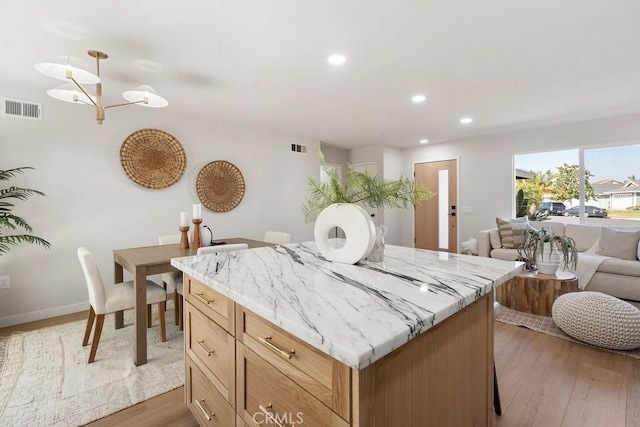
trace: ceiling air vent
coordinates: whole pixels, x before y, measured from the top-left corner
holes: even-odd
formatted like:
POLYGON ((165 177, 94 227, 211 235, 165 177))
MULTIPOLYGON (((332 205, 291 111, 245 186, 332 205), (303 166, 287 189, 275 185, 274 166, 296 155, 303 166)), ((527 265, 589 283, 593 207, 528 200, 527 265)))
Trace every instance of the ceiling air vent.
POLYGON ((34 102, 2 97, 1 99, 2 107, 2 116, 7 117, 11 117, 23 119, 42 121, 42 104, 34 102))

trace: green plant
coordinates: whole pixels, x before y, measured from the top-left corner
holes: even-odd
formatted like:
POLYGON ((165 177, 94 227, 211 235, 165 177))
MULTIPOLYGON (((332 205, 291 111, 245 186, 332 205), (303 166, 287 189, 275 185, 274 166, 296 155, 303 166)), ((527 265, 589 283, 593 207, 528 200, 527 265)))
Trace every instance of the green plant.
POLYGON ((330 179, 328 184, 312 178, 309 179, 310 196, 302 207, 302 211, 306 222, 312 222, 323 209, 334 203, 362 203, 373 208, 407 208, 432 197, 434 193, 421 183, 416 183, 401 176, 398 180, 386 180, 377 176, 372 176, 368 171, 358 172, 348 165, 346 175, 346 185, 342 185, 336 173, 323 165, 325 171, 330 179))
MULTIPOLYGON (((12 186, 11 187, 0 189, 0 255, 7 253, 12 245, 14 246, 22 243, 26 243, 40 245, 46 248, 50 248, 50 243, 39 237, 29 234, 8 234, 15 230, 21 229, 29 233, 33 232, 31 226, 22 218, 13 214, 12 211, 14 204, 8 201, 12 199, 21 200, 25 200, 34 195, 43 195, 45 194, 37 190, 12 186)), ((5 170, 0 170, 0 181, 7 181, 27 169, 34 169, 30 167, 21 167, 13 169, 5 170)))
POLYGON ((574 239, 561 235, 550 235, 545 228, 538 230, 529 227, 525 232, 525 239, 523 245, 518 248, 519 255, 526 261, 527 269, 531 270, 539 256, 541 261, 543 256, 545 244, 553 244, 561 255, 561 263, 564 268, 570 267, 575 270, 578 260, 578 253, 574 239))
POLYGON ((524 193, 523 189, 517 190, 516 199, 516 218, 523 217, 528 215, 529 207, 529 200, 524 197, 524 193))
POLYGON ((535 211, 529 215, 528 216, 529 221, 542 221, 549 220, 549 215, 547 211, 535 211))

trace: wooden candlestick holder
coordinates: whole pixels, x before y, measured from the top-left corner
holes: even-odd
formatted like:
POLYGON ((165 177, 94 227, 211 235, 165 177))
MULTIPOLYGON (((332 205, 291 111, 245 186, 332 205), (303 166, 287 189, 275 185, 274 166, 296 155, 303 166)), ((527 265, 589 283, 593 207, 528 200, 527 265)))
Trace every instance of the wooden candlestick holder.
POLYGON ((181 233, 180 245, 180 249, 189 249, 189 243, 188 234, 189 226, 180 226, 179 229, 181 233))
POLYGON ((201 246, 201 242, 200 225, 202 223, 202 219, 192 219, 194 226, 193 234, 193 238, 192 242, 195 249, 199 248, 201 246))

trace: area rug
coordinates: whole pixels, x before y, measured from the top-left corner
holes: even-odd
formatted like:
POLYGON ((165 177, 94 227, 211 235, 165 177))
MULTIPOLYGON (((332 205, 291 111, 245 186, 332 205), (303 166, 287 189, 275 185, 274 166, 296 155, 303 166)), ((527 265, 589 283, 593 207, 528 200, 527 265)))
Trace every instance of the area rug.
POLYGON ((156 307, 154 307, 154 326, 148 330, 148 364, 136 367, 133 360, 133 310, 125 311, 125 327, 115 331, 113 315, 106 315, 103 331, 94 363, 87 364, 90 346, 82 347, 82 343, 86 321, 78 321, 28 332, 15 332, 6 341, 5 359, 0 375, 0 426, 71 426, 82 425, 106 416, 145 400, 184 385, 183 333, 173 323, 173 309, 166 311, 167 339, 164 343, 160 341, 160 331, 156 307))
POLYGON ((640 348, 626 351, 605 349, 600 347, 594 346, 575 339, 568 335, 557 326, 551 317, 541 316, 532 314, 524 313, 502 306, 496 318, 500 322, 517 326, 525 327, 531 330, 567 340, 587 346, 619 354, 638 359, 640 359, 640 348))

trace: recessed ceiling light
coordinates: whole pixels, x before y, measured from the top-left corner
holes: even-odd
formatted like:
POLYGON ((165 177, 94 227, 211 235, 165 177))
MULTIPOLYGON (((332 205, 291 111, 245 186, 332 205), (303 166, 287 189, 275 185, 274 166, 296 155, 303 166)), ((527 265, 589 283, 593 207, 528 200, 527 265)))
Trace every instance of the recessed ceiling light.
POLYGON ((463 124, 468 124, 472 122, 473 120, 473 119, 469 117, 465 117, 461 119, 460 118, 460 123, 463 124))
POLYGON ((422 139, 419 141, 421 144, 425 144, 429 142, 429 140, 427 139, 422 139))
POLYGON ((339 54, 335 54, 328 57, 328 62, 333 65, 341 65, 345 63, 347 58, 343 55, 339 54))
POLYGON ((425 101, 426 100, 426 96, 421 94, 417 94, 419 95, 415 95, 411 98, 412 102, 417 103, 421 103, 425 101))

